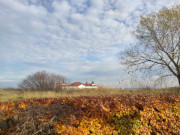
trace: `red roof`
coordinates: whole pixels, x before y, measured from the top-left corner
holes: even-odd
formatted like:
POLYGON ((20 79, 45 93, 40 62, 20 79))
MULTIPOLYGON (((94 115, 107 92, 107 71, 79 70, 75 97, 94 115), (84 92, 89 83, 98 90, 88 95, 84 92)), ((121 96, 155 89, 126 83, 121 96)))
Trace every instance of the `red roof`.
POLYGON ((86 86, 91 86, 91 84, 83 84, 86 86))
POLYGON ((75 82, 70 85, 72 86, 78 86, 84 83, 79 82, 75 82))
POLYGON ((84 84, 80 82, 75 82, 70 85, 71 86, 77 86, 81 85, 88 86, 97 86, 94 84, 90 84, 86 83, 84 84))

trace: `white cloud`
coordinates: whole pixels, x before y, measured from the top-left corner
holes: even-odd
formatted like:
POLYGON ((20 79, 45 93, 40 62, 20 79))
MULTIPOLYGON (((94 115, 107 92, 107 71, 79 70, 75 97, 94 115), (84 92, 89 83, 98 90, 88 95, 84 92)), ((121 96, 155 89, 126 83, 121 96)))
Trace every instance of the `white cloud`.
POLYGON ((64 74, 68 75, 72 78, 76 78, 76 76, 70 75, 77 71, 81 78, 85 78, 82 73, 87 72, 92 73, 97 79, 102 77, 96 75, 103 67, 105 67, 104 76, 101 74, 103 77, 112 78, 115 76, 114 71, 118 72, 119 68, 117 58, 117 53, 123 48, 134 40, 130 33, 133 30, 137 27, 139 16, 142 14, 150 13, 153 11, 157 11, 164 6, 168 6, 175 3, 180 4, 179 0, 156 0, 158 1, 147 0, 149 1, 141 0, 132 1, 128 0, 123 1, 121 0, 67 0, 47 2, 45 7, 40 1, 34 0, 30 0, 32 4, 29 4, 28 0, 0 0, 0 19, 1 17, 0 26, 0 62, 16 63, 16 62, 29 64, 27 66, 34 65, 33 69, 30 68, 26 71, 29 72, 44 68, 51 71, 61 69, 64 74), (47 68, 41 66, 46 64, 47 68), (51 5, 51 12, 48 10, 51 5), (96 74, 90 71, 97 71, 96 74), (111 62, 116 64, 109 65, 111 62), (89 60, 89 64, 85 63, 89 60), (56 65, 60 63, 60 66, 56 65), (39 68, 35 68, 36 65, 39 68))
POLYGON ((4 79, 0 79, 0 83, 4 83, 11 82, 16 82, 14 80, 4 79))

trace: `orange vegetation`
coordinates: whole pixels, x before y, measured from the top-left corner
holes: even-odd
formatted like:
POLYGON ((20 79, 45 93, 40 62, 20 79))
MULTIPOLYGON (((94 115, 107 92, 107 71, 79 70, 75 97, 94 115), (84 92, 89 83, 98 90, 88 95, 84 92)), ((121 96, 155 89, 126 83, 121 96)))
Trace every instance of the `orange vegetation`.
POLYGON ((0 125, 0 133, 5 134, 9 133, 22 134, 32 134, 47 132, 50 134, 60 134, 64 135, 68 134, 73 135, 82 135, 97 134, 101 135, 110 134, 116 135, 117 134, 150 134, 180 134, 180 94, 169 94, 145 95, 124 95, 102 96, 90 96, 86 97, 66 98, 54 98, 30 99, 21 101, 7 102, 0 102, 0 120, 7 124, 6 128, 2 128, 0 125))

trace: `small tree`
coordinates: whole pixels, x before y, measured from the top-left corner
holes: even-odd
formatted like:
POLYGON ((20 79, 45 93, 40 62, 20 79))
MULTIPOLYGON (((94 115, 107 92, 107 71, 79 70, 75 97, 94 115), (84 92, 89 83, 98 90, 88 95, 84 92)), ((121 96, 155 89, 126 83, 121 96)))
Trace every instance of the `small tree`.
POLYGON ((149 15, 141 16, 139 25, 134 33, 135 36, 137 40, 136 44, 129 45, 131 46, 120 53, 120 59, 121 63, 127 65, 129 69, 131 67, 135 67, 136 70, 147 71, 152 71, 153 69, 153 73, 160 75, 160 78, 171 76, 172 76, 176 77, 178 81, 180 87, 180 5, 176 5, 169 8, 165 7, 160 10, 159 12, 155 12, 149 15))
POLYGON ((55 73, 48 73, 45 71, 40 71, 35 73, 31 75, 30 75, 19 84, 18 86, 20 89, 31 90, 43 90, 41 91, 50 90, 55 90, 56 88, 56 83, 61 83, 66 81, 66 78, 62 76, 54 74, 55 73))

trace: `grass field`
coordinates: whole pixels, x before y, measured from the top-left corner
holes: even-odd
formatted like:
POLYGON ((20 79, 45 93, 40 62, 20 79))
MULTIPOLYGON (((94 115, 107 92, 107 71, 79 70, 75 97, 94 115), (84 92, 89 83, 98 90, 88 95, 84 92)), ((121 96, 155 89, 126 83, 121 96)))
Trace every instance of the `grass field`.
POLYGON ((28 91, 20 90, 4 89, 0 89, 0 102, 7 101, 16 100, 20 100, 34 98, 46 98, 65 97, 69 97, 88 96, 96 96, 107 95, 132 94, 150 94, 169 93, 180 93, 180 88, 178 87, 167 88, 154 90, 152 89, 133 90, 126 90, 111 88, 100 87, 97 89, 72 89, 60 91, 43 91, 45 92, 39 91, 28 91))

